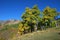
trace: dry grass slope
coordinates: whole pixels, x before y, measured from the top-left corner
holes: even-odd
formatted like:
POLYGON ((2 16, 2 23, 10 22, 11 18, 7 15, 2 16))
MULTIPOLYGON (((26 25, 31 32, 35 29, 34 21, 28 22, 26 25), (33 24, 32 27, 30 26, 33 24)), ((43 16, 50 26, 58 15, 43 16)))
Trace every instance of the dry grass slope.
POLYGON ((20 36, 15 36, 11 39, 8 40, 60 40, 60 28, 49 28, 49 29, 41 31, 37 31, 37 32, 30 33, 20 36))

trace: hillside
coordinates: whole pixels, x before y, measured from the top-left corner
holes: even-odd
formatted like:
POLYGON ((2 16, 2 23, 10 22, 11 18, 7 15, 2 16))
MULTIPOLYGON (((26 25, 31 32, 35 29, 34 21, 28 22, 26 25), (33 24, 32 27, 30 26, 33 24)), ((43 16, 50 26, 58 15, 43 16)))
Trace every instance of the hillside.
POLYGON ((15 36, 11 39, 8 40, 60 40, 60 28, 49 28, 49 29, 41 31, 37 31, 37 32, 30 33, 20 36, 15 36))
POLYGON ((0 25, 0 40, 7 40, 12 37, 13 37, 13 34, 14 36, 17 32, 17 29, 20 21, 18 20, 7 20, 2 22, 1 20, 0 25))
POLYGON ((4 21, 0 20, 0 30, 6 26, 4 25, 12 25, 17 24, 21 21, 17 20, 13 19, 14 20, 6 20, 4 21))

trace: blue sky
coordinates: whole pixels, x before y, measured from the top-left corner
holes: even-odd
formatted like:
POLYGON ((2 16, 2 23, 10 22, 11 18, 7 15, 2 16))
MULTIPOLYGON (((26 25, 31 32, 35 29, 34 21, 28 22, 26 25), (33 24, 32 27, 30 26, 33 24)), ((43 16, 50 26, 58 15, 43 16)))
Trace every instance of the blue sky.
POLYGON ((33 5, 37 4, 41 12, 46 6, 50 6, 52 8, 56 8, 59 13, 60 11, 60 0, 0 0, 0 20, 4 20, 13 19, 21 20, 21 16, 23 12, 24 12, 26 7, 28 7, 32 8, 33 6, 33 5))

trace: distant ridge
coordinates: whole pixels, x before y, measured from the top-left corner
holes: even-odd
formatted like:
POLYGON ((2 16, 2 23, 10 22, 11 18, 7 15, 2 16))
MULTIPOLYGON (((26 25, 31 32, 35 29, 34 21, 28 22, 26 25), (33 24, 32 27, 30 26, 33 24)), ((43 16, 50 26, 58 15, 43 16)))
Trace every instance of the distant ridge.
POLYGON ((9 20, 0 20, 0 24, 3 25, 10 24, 8 25, 12 24, 16 24, 20 22, 20 20, 11 19, 9 20))

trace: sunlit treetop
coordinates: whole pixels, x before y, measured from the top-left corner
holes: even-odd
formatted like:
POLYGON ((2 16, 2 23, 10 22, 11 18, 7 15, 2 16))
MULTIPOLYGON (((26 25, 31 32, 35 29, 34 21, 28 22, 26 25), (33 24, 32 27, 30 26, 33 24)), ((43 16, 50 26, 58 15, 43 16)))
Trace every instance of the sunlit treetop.
POLYGON ((36 15, 36 16, 39 15, 40 15, 40 11, 37 5, 34 5, 32 9, 32 13, 36 15))
POLYGON ((43 17, 48 18, 54 18, 55 17, 57 13, 55 8, 46 7, 43 12, 43 13, 45 16, 43 17))
POLYGON ((31 22, 35 23, 35 20, 37 22, 40 18, 40 11, 37 5, 34 5, 31 9, 27 7, 23 15, 22 14, 22 19, 27 21, 28 23, 28 21, 31 22))

